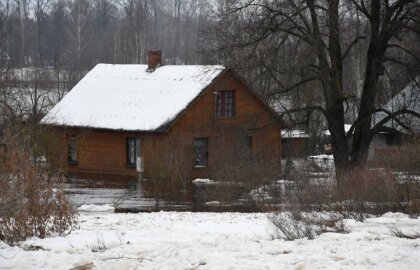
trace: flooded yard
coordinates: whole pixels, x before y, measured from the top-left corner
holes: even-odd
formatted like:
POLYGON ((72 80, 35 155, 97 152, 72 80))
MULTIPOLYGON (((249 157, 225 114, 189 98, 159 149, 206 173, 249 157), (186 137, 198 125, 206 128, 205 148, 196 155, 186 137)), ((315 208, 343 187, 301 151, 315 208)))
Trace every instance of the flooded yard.
MULTIPOLYGON (((293 161, 293 169, 300 172, 299 176, 303 178, 295 181, 285 180, 277 180, 270 183, 258 183, 257 178, 255 183, 229 182, 217 182, 207 179, 198 179, 174 186, 163 181, 157 183, 150 180, 135 180, 122 177, 112 177, 104 175, 81 175, 69 177, 64 187, 66 194, 76 207, 92 204, 99 205, 109 204, 115 207, 115 212, 148 212, 164 210, 169 211, 204 211, 219 212, 226 211, 253 212, 261 210, 256 205, 261 198, 265 200, 271 196, 274 188, 276 192, 281 189, 279 196, 283 196, 285 192, 292 192, 301 185, 324 186, 332 186, 334 173, 332 159, 321 156, 293 161)), ((399 172, 391 172, 396 181, 399 190, 404 189, 418 188, 420 176, 399 172)), ((371 169, 383 173, 381 169, 371 169)), ((285 163, 282 168, 287 168, 285 163)))
POLYGON ((253 204, 243 196, 240 185, 229 185, 229 191, 221 192, 219 191, 226 189, 225 185, 217 184, 195 183, 189 182, 182 187, 178 187, 171 190, 156 190, 153 182, 149 180, 136 180, 120 178, 110 178, 106 176, 90 175, 85 175, 82 177, 70 177, 68 181, 64 184, 64 189, 68 197, 76 207, 88 204, 96 204, 98 205, 109 204, 114 206, 117 212, 144 212, 165 210, 170 211, 229 211, 252 212, 257 210, 253 204))
MULTIPOLYGON (((85 174, 83 175, 71 176, 65 184, 65 192, 76 207, 88 204, 95 204, 99 205, 108 204, 113 205, 118 212, 142 212, 166 210, 171 211, 211 211, 218 212, 225 211, 254 212, 259 210, 250 194, 256 189, 268 183, 259 183, 260 179, 255 179, 255 183, 231 182, 217 182, 207 179, 198 179, 174 186, 163 181, 159 183, 154 182, 150 180, 135 180, 128 178, 105 175, 99 175, 85 174)), ((294 167, 299 168, 305 165, 312 175, 310 176, 316 180, 323 179, 327 179, 330 175, 331 159, 310 160, 308 167, 308 160, 294 160, 294 167)))

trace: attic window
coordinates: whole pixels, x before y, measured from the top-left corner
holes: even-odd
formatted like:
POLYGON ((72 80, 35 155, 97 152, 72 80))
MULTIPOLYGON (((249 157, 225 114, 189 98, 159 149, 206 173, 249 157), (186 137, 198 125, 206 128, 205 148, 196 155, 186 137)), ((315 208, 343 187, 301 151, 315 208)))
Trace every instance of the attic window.
POLYGON ((230 90, 228 91, 220 91, 216 93, 216 102, 215 111, 216 117, 231 117, 235 116, 235 92, 230 90))
POLYGON ((69 140, 68 147, 68 163, 71 164, 77 164, 77 140, 75 136, 71 136, 69 140))

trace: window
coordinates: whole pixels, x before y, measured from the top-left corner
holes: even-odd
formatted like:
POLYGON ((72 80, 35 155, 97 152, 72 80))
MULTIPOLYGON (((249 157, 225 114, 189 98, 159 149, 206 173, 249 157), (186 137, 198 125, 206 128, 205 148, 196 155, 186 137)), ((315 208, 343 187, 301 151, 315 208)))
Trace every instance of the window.
POLYGON ((77 140, 75 136, 71 136, 69 140, 68 147, 68 163, 71 164, 76 164, 77 162, 77 140))
POLYGON ((248 150, 251 154, 252 153, 253 145, 253 137, 251 136, 246 136, 245 138, 245 142, 244 142, 247 152, 248 150))
POLYGON ((235 116, 235 92, 233 91, 220 91, 216 93, 216 107, 215 109, 216 117, 231 117, 235 116))
POLYGON ((195 155, 194 163, 195 167, 206 167, 208 164, 208 138, 196 138, 198 139, 194 139, 194 143, 195 155))
POLYGON ((127 138, 127 165, 130 167, 136 167, 137 159, 140 155, 139 151, 140 149, 140 139, 138 138, 127 138))

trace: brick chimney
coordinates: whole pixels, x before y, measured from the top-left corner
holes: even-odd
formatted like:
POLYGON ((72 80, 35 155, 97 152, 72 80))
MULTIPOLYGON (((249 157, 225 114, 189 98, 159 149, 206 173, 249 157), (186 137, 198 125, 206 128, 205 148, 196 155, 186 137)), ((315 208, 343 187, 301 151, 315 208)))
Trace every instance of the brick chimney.
POLYGON ((151 71, 155 70, 157 68, 161 65, 162 65, 162 51, 160 50, 149 50, 148 53, 148 70, 151 71))

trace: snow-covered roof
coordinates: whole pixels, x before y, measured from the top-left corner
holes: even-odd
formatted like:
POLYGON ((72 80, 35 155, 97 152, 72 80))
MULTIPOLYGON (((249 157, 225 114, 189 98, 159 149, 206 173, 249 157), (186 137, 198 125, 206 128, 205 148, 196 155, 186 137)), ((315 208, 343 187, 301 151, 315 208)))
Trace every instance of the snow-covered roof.
POLYGON ((218 65, 209 66, 187 65, 167 65, 159 67, 152 72, 147 72, 147 65, 125 65, 97 64, 44 118, 41 123, 78 127, 86 127, 117 130, 144 131, 154 131, 165 126, 176 118, 225 68, 218 65))
POLYGON ((308 138, 310 137, 308 133, 306 131, 302 130, 293 130, 285 129, 281 131, 281 135, 282 139, 297 138, 308 138))
MULTIPOLYGON (((405 109, 414 111, 420 114, 420 89, 417 84, 420 84, 420 77, 416 77, 417 85, 414 81, 409 83, 403 90, 396 95, 383 106, 382 107, 390 112, 396 112, 405 109)), ((415 116, 411 114, 402 114, 397 117, 398 120, 405 125, 411 128, 415 133, 420 133, 420 119, 415 116)), ((385 124, 386 127, 395 129, 402 132, 407 132, 407 130, 401 126, 398 122, 392 119, 385 124)), ((389 115, 383 112, 379 112, 374 115, 374 119, 373 124, 377 123, 389 115)))
MULTIPOLYGON (((349 132, 352 125, 348 124, 346 124, 345 123, 344 128, 346 134, 349 132)), ((330 136, 331 134, 329 130, 324 130, 322 133, 322 135, 326 136, 330 136)))

